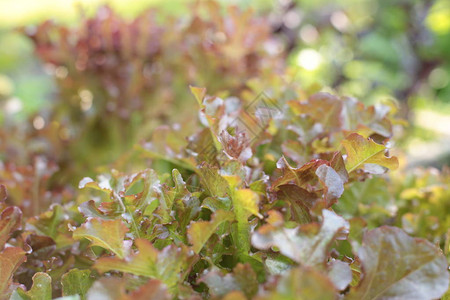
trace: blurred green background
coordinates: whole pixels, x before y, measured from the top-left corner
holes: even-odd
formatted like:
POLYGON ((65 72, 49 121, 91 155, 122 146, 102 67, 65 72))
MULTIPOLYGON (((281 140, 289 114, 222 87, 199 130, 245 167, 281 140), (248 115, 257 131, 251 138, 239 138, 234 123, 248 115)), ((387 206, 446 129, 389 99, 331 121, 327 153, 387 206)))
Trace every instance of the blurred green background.
MULTIPOLYGON (((307 88, 315 85, 329 87, 342 95, 357 97, 365 103, 375 103, 390 98, 397 99, 401 105, 401 114, 408 121, 407 138, 401 145, 406 150, 411 165, 448 165, 450 148, 450 0, 429 1, 401 0, 386 1, 382 0, 291 0, 265 1, 222 1, 223 5, 234 4, 244 8, 251 8, 267 19, 287 55, 287 60, 301 86, 307 88)), ((93 15, 98 6, 107 3, 125 17, 132 18, 147 8, 156 7, 162 12, 182 17, 189 13, 189 1, 140 0, 128 1, 113 0, 109 1, 85 0, 81 1, 29 0, 0 0, 0 100, 2 111, 2 123, 9 119, 22 122, 30 122, 29 117, 45 109, 51 102, 52 95, 56 93, 54 79, 34 54, 32 42, 14 29, 24 26, 31 32, 34 25, 48 19, 65 24, 76 24, 82 13, 93 15)), ((34 119, 34 127, 39 126, 40 119, 34 119)))

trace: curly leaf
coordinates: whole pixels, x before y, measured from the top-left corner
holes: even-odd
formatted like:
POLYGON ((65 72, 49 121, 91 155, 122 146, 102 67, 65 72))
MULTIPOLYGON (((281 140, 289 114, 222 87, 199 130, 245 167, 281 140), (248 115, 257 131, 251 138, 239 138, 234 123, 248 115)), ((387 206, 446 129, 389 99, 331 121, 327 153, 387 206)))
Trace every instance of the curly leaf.
POLYGON ((225 178, 220 175, 217 168, 210 165, 205 164, 200 166, 197 170, 197 172, 201 180, 203 186, 210 196, 217 197, 226 197, 228 193, 229 189, 229 185, 225 178))
POLYGON ((116 254, 120 258, 124 258, 127 250, 124 243, 125 234, 129 230, 122 221, 118 219, 116 220, 104 220, 97 218, 91 218, 73 232, 73 238, 77 239, 86 238, 90 240, 93 245, 102 247, 116 254))
POLYGON ((206 242, 215 231, 220 224, 227 221, 234 221, 234 213, 225 211, 219 209, 214 215, 210 221, 199 221, 191 224, 188 230, 189 241, 193 244, 193 249, 195 253, 199 253, 202 248, 206 242))
POLYGON ((52 300, 52 290, 51 281, 52 283, 51 277, 47 274, 42 272, 34 273, 33 280, 33 285, 29 291, 24 291, 23 289, 19 288, 14 292, 11 298, 13 300, 52 300))
POLYGON ((297 223, 302 224, 311 223, 311 217, 309 211, 313 206, 317 199, 316 195, 308 191, 293 184, 286 184, 278 187, 277 195, 277 199, 285 201, 290 205, 293 218, 297 223))
POLYGON ((13 274, 22 263, 26 261, 25 252, 21 248, 15 247, 9 247, 0 252, 0 298, 2 298, 6 295, 8 287, 11 283, 13 274))
POLYGON ((144 239, 136 239, 135 242, 138 252, 126 257, 126 259, 121 259, 117 257, 103 257, 98 259, 94 267, 101 272, 105 272, 113 270, 129 273, 139 276, 143 276, 158 279, 164 283, 170 288, 175 288, 178 283, 184 278, 180 273, 188 268, 195 256, 190 256, 186 247, 181 248, 171 245, 159 251, 153 247, 151 243, 144 239))
POLYGON ((353 133, 348 136, 342 143, 347 153, 346 167, 349 173, 357 169, 364 167, 365 164, 376 164, 390 169, 394 169, 398 168, 398 161, 396 157, 385 157, 386 148, 384 145, 378 144, 372 140, 365 139, 364 137, 356 133, 353 133))
POLYGON ((26 229, 36 231, 37 234, 44 236, 48 236, 52 238, 56 243, 58 248, 62 248, 70 245, 74 243, 67 229, 67 221, 65 218, 65 213, 63 207, 60 205, 54 205, 51 209, 39 215, 29 219, 26 224, 26 229))
POLYGON ((288 104, 296 115, 307 114, 317 121, 330 130, 338 130, 342 125, 343 121, 341 116, 341 112, 343 107, 343 102, 337 97, 328 93, 320 92, 313 95, 309 98, 307 102, 289 101, 288 104))
POLYGON ((259 195, 255 192, 249 189, 240 189, 242 190, 233 191, 233 195, 232 198, 235 217, 237 221, 236 229, 234 232, 234 236, 238 250, 242 254, 247 254, 250 249, 250 227, 248 221, 249 216, 252 214, 262 217, 259 213, 258 208, 259 195))
POLYGON ((73 269, 63 275, 61 279, 63 296, 78 295, 80 296, 81 300, 87 299, 87 293, 93 282, 94 278, 90 277, 91 271, 89 270, 85 270, 73 269))
POLYGON ((368 232, 364 236, 362 245, 358 251, 358 257, 362 264, 363 276, 359 285, 350 292, 347 299, 369 300, 376 299, 417 299, 423 300, 440 298, 446 291, 449 284, 449 276, 447 272, 447 262, 441 251, 428 241, 411 237, 399 228, 384 226, 368 232))
POLYGON ((2 249, 4 245, 9 239, 12 232, 20 227, 21 225, 22 211, 17 207, 9 207, 4 209, 0 216, 0 249, 2 249))
POLYGON ((315 159, 305 164, 299 168, 292 168, 283 156, 277 163, 277 167, 282 170, 283 174, 276 180, 272 184, 271 188, 275 190, 281 185, 287 184, 292 181, 301 188, 308 184, 317 180, 316 171, 318 167, 324 164, 329 163, 325 160, 319 159, 315 159))
POLYGON ((304 265, 314 266, 324 264, 328 257, 328 250, 330 245, 335 239, 338 234, 348 231, 349 225, 343 218, 328 210, 323 210, 323 221, 321 225, 314 223, 307 224, 293 229, 283 228, 276 228, 270 225, 266 225, 260 228, 252 237, 252 243, 254 247, 265 250, 275 246, 284 255, 295 261, 304 265))

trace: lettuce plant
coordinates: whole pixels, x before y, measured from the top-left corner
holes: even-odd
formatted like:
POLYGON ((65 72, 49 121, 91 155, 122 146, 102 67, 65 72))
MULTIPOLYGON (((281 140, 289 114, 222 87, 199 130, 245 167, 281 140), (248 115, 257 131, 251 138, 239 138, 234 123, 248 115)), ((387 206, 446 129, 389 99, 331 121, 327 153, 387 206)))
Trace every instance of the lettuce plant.
MULTIPOLYGON (((137 147, 134 154, 145 160, 149 168, 128 174, 115 169, 93 178, 85 177, 79 183, 80 192, 74 201, 52 205, 48 211, 22 221, 21 209, 7 205, 7 189, 1 185, 2 212, 0 222, 0 267, 1 271, 0 290, 5 299, 147 299, 433 299, 444 296, 448 288, 449 276, 447 266, 448 242, 438 245, 427 240, 430 236, 405 228, 408 232, 424 236, 416 239, 395 225, 395 217, 408 218, 405 201, 423 196, 427 189, 412 190, 408 186, 412 179, 397 187, 402 198, 393 217, 373 219, 363 213, 361 204, 372 204, 364 197, 375 197, 371 192, 356 194, 361 184, 375 180, 390 180, 386 171, 398 168, 398 159, 389 154, 389 141, 392 135, 392 116, 388 106, 366 106, 354 99, 338 97, 327 93, 303 94, 289 101, 275 100, 265 94, 255 99, 229 97, 224 99, 207 95, 206 89, 191 87, 199 106, 200 129, 186 138, 177 127, 159 127, 149 142, 137 147)), ((441 184, 441 193, 448 193, 448 186, 441 184)), ((132 163, 134 155, 118 164, 132 163)))
POLYGON ((58 126, 56 135, 46 136, 45 129, 40 131, 41 138, 46 139, 51 148, 45 153, 61 166, 58 174, 73 176, 83 176, 86 169, 93 171, 94 167, 110 162, 133 146, 139 139, 146 138, 157 125, 174 121, 190 123, 195 119, 195 110, 190 109, 191 99, 186 87, 190 84, 208 86, 211 92, 237 94, 248 89, 246 82, 253 78, 263 79, 268 74, 281 71, 284 64, 280 51, 272 53, 268 49, 280 46, 275 41, 267 18, 257 17, 250 11, 242 11, 235 7, 230 7, 227 14, 222 14, 220 5, 213 1, 192 6, 192 14, 181 19, 166 16, 155 10, 144 11, 130 21, 108 7, 101 7, 94 16, 83 18, 77 26, 66 26, 47 21, 34 28, 24 30, 34 44, 36 54, 45 65, 46 70, 54 75, 58 91, 50 108, 46 113, 48 126, 58 126), (60 152, 61 143, 66 147, 60 152))

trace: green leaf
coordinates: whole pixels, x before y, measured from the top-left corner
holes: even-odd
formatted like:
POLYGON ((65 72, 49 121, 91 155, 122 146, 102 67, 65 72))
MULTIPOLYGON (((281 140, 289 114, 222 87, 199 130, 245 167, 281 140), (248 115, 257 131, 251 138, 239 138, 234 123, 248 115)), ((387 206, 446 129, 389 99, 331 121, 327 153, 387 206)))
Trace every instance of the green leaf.
POLYGON ((8 288, 12 281, 13 274, 22 263, 26 261, 25 252, 21 248, 15 247, 8 247, 3 250, 0 254, 0 297, 5 296, 8 288))
POLYGON ((51 281, 52 283, 51 277, 47 274, 42 272, 38 272, 33 275, 33 285, 29 291, 25 291, 19 287, 12 295, 11 300, 52 300, 52 290, 51 281))
POLYGON ((241 208, 247 212, 248 214, 252 214, 259 217, 260 218, 262 218, 262 216, 259 212, 258 205, 259 201, 259 197, 258 193, 255 192, 250 189, 241 189, 233 192, 233 204, 235 208, 237 207, 241 208))
POLYGON ((79 183, 78 187, 79 189, 90 188, 104 192, 109 193, 113 191, 113 188, 112 188, 108 178, 103 178, 98 182, 94 181, 92 178, 88 177, 84 177, 79 183))
POLYGON ((71 245, 73 241, 68 230, 67 224, 67 220, 65 216, 65 211, 61 205, 53 205, 51 209, 39 215, 28 220, 26 224, 26 229, 36 231, 37 234, 44 236, 48 236, 52 238, 56 243, 58 248, 62 248, 71 245))
POLYGON ((193 86, 189 86, 190 88, 191 93, 193 94, 198 103, 200 107, 203 107, 203 100, 206 95, 206 88, 195 87, 193 86))
POLYGON ((187 269, 195 258, 195 256, 189 255, 187 247, 178 247, 171 245, 159 251, 153 247, 151 243, 144 239, 136 239, 135 243, 139 252, 130 255, 123 259, 116 257, 103 257, 97 260, 94 267, 101 272, 106 272, 110 270, 114 270, 133 274, 139 276, 143 276, 158 279, 165 283, 170 289, 174 289, 179 282, 183 280, 182 271, 187 269))
POLYGON ((356 254, 361 246, 363 237, 366 230, 367 224, 367 222, 362 218, 353 218, 349 220, 348 220, 350 224, 350 230, 348 238, 349 241, 352 246, 353 252, 354 253, 356 254))
POLYGON ((94 281, 94 278, 90 276, 91 272, 90 270, 85 270, 73 269, 63 275, 61 279, 63 296, 78 295, 80 296, 82 300, 87 299, 87 293, 89 289, 94 281))
POLYGON ((206 208, 212 211, 213 212, 215 212, 219 210, 227 210, 225 211, 231 210, 232 203, 231 199, 227 197, 223 198, 212 197, 208 197, 204 199, 202 203, 202 207, 206 208))
POLYGON ((362 136, 356 133, 353 133, 348 136, 342 143, 347 153, 347 157, 346 166, 348 173, 350 173, 359 168, 363 168, 365 164, 376 164, 390 169, 394 169, 398 168, 398 161, 396 157, 385 157, 386 148, 384 145, 378 144, 370 139, 366 139, 362 136))
POLYGON ((292 229, 284 228, 277 228, 267 224, 262 227, 252 235, 252 242, 253 246, 259 249, 266 250, 275 247, 279 249, 280 253, 295 261, 304 265, 313 266, 324 265, 328 258, 328 251, 331 244, 339 234, 346 233, 349 227, 348 222, 341 217, 328 210, 322 210, 323 218, 322 224, 312 223, 300 226, 292 229))
POLYGON ((375 299, 419 299, 423 300, 440 298, 446 291, 449 284, 449 276, 447 272, 447 262, 439 249, 426 240, 409 237, 404 231, 395 227, 384 226, 368 232, 364 236, 362 245, 358 251, 358 258, 362 265, 363 275, 359 285, 351 290, 346 299, 370 300, 375 299))
POLYGON ((208 194, 213 197, 226 197, 229 191, 229 187, 228 183, 219 173, 217 168, 206 164, 199 167, 197 171, 201 180, 203 186, 208 194))
POLYGON ((366 180, 353 182, 347 186, 343 194, 334 208, 337 212, 347 218, 362 216, 372 227, 376 227, 387 218, 391 216, 391 212, 387 208, 394 205, 393 199, 393 194, 389 187, 387 180, 381 177, 375 177, 371 178, 367 178, 366 180))
POLYGON ((104 220, 97 218, 88 219, 88 220, 73 232, 73 238, 78 239, 85 238, 90 240, 93 245, 102 247, 116 254, 120 258, 124 258, 127 251, 124 242, 125 235, 128 229, 120 219, 114 220, 104 220))
POLYGON ((218 226, 224 222, 229 221, 234 221, 234 213, 221 210, 217 210, 214 214, 211 219, 211 221, 199 221, 191 224, 188 230, 189 241, 193 244, 193 249, 195 253, 199 253, 202 248, 206 242, 210 237, 216 230, 218 226))
POLYGON ((58 230, 62 221, 64 220, 64 213, 63 208, 59 205, 54 205, 52 209, 45 212, 36 217, 34 217, 30 220, 29 220, 27 224, 30 228, 34 230, 39 234, 48 236, 55 240, 56 240, 58 234, 58 230))
POLYGON ((235 226, 234 234, 233 238, 235 238, 236 246, 240 254, 248 254, 250 247, 250 226, 248 220, 251 214, 253 214, 259 217, 263 217, 259 213, 258 209, 259 195, 255 192, 249 189, 242 189, 233 191, 232 199, 234 212, 237 223, 235 226))
POLYGON ((442 300, 450 300, 450 286, 449 288, 445 294, 441 299, 442 300))

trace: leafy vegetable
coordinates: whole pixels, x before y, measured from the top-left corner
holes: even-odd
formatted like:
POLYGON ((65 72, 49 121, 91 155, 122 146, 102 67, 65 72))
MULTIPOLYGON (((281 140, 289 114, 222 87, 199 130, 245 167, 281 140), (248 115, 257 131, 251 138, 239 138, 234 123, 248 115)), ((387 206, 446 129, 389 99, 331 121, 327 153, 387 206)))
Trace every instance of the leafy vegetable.
POLYGON ((78 295, 80 296, 81 300, 85 300, 89 289, 93 283, 94 279, 91 275, 91 270, 84 270, 72 269, 67 273, 63 275, 61 280, 62 288, 62 292, 63 296, 78 295))
POLYGON ((199 221, 192 224, 188 230, 189 239, 193 245, 193 249, 195 253, 199 253, 203 246, 210 237, 215 231, 220 224, 227 221, 234 221, 234 216, 231 212, 227 212, 222 210, 219 210, 215 212, 213 219, 210 222, 206 221, 199 221))
POLYGON ((35 44, 37 53, 58 77, 57 85, 61 96, 45 115, 44 128, 8 135, 13 139, 1 144, 0 179, 8 188, 0 184, 0 299, 134 299, 433 299, 448 296, 450 250, 449 211, 450 175, 449 171, 402 169, 392 175, 386 171, 399 168, 399 159, 388 154, 394 129, 402 123, 395 118, 396 105, 365 105, 353 98, 335 96, 315 86, 299 88, 291 70, 277 70, 283 63, 274 52, 281 53, 266 19, 233 7, 224 14, 216 2, 207 1, 193 5, 193 13, 183 21, 167 18, 163 26, 154 11, 148 11, 129 21, 105 6, 73 28, 46 22, 27 32, 35 44))
POLYGON ((327 210, 323 210, 323 220, 322 224, 312 223, 291 229, 285 228, 275 229, 270 225, 266 225, 260 228, 252 237, 252 243, 256 248, 265 249, 276 246, 282 254, 303 265, 312 266, 317 266, 326 262, 328 255, 328 249, 333 241, 339 233, 346 233, 349 227, 348 223, 342 218, 327 210))
POLYGON ((0 274, 1 278, 0 283, 0 295, 4 296, 8 294, 8 289, 12 282, 13 277, 14 273, 17 269, 26 259, 25 255, 25 251, 17 247, 9 247, 0 252, 0 270, 1 270, 0 274))
POLYGON ((92 241, 93 245, 99 246, 104 248, 116 254, 120 258, 124 258, 127 251, 126 243, 124 242, 124 238, 126 233, 128 229, 121 220, 103 220, 94 218, 86 221, 82 226, 78 228, 73 232, 73 236, 75 239, 86 238, 92 241))
POLYGON ((446 265, 446 261, 442 253, 426 240, 412 238, 398 228, 384 226, 365 233, 362 246, 357 252, 362 265, 362 278, 360 284, 350 292, 347 299, 393 299, 397 298, 420 299, 434 299, 440 297, 447 289, 449 285, 449 278, 446 265))
POLYGON ((148 241, 141 239, 135 240, 138 252, 131 254, 124 259, 117 257, 103 257, 96 261, 95 268, 103 273, 110 270, 115 270, 133 274, 157 279, 162 281, 170 288, 174 289, 178 283, 182 282, 183 278, 180 273, 186 270, 191 264, 196 257, 189 254, 186 247, 177 248, 173 245, 167 247, 160 251, 154 248, 148 241))
POLYGON ((25 291, 19 287, 12 295, 11 299, 16 300, 36 300, 40 299, 44 300, 48 300, 52 299, 52 295, 51 278, 48 274, 40 272, 33 275, 33 283, 32 287, 29 291, 25 291))
POLYGON ((372 140, 367 140, 355 133, 348 136, 342 143, 347 153, 346 167, 349 173, 354 171, 359 168, 363 168, 367 164, 375 164, 391 169, 396 169, 398 166, 398 162, 397 158, 393 157, 385 157, 386 147, 376 143, 372 140))

